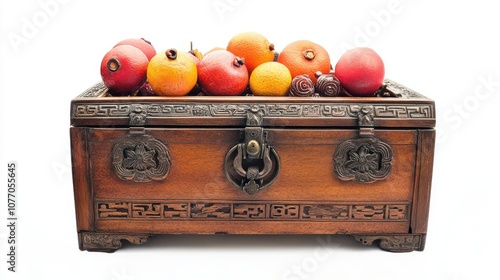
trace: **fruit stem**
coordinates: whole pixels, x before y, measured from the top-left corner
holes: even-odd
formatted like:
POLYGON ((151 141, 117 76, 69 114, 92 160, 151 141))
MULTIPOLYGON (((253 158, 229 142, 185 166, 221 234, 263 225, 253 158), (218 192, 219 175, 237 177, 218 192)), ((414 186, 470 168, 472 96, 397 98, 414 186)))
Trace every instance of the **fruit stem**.
POLYGON ((275 45, 271 43, 269 46, 269 50, 272 51, 276 50, 275 49, 275 45))
POLYGON ((237 67, 239 67, 243 65, 244 65, 244 60, 243 58, 235 57, 234 62, 233 60, 233 65, 237 67))
POLYGON ((314 51, 311 49, 305 49, 303 53, 304 57, 308 60, 313 60, 315 56, 314 51))
POLYGON ((112 72, 116 72, 121 66, 120 62, 115 58, 112 58, 108 61, 107 66, 108 70, 110 70, 112 72))
POLYGON ((174 48, 170 48, 172 49, 168 49, 165 54, 166 54, 167 58, 173 60, 175 60, 177 57, 177 50, 174 48))

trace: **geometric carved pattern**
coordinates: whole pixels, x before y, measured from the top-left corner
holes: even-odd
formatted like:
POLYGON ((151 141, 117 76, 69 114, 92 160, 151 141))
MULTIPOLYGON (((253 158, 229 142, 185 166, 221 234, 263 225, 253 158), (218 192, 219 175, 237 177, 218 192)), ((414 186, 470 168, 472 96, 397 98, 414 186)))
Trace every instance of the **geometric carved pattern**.
POLYGON ((147 220, 155 219, 168 220, 182 219, 187 220, 213 219, 220 220, 291 220, 322 221, 342 220, 365 221, 408 221, 408 204, 395 203, 391 204, 368 203, 359 204, 355 203, 349 204, 328 204, 324 203, 318 204, 309 203, 305 204, 297 203, 277 203, 269 202, 265 203, 221 202, 167 202, 98 202, 96 215, 98 219, 118 219, 147 220))
POLYGON ((168 203, 163 205, 163 214, 165 218, 169 218, 173 219, 178 218, 187 218, 187 212, 188 204, 186 203, 168 203))
POLYGON ((374 114, 379 118, 425 118, 431 114, 429 106, 418 106, 420 105, 412 106, 388 105, 384 106, 373 106, 375 111, 374 114))
MULTIPOLYGON (((121 124, 127 119, 130 126, 145 126, 149 117, 158 121, 163 119, 170 120, 177 118, 183 119, 196 118, 227 118, 242 119, 246 117, 246 112, 254 107, 263 112, 265 117, 278 118, 308 118, 325 119, 356 120, 359 112, 366 104, 363 100, 346 103, 318 98, 314 102, 298 100, 290 102, 266 100, 266 102, 257 102, 250 99, 246 102, 212 101, 205 99, 182 100, 170 102, 164 102, 158 99, 144 100, 137 102, 132 102, 128 100, 108 102, 106 86, 101 82, 91 87, 78 96, 72 103, 71 110, 71 120, 81 120, 85 121, 92 120, 100 121, 101 119, 112 120, 119 120, 121 124)), ((397 102, 385 101, 383 97, 378 100, 382 101, 373 104, 373 117, 380 120, 384 119, 425 120, 435 121, 435 104, 412 102, 414 98, 427 99, 418 93, 390 80, 385 80, 384 85, 386 89, 401 97, 397 98, 397 102)))
POLYGON ((271 218, 284 219, 298 219, 299 217, 299 212, 300 206, 298 205, 271 205, 271 209, 270 216, 271 218))
POLYGON ((407 219, 408 210, 407 209, 407 205, 390 205, 388 210, 389 216, 388 218, 391 220, 400 220, 407 219))
POLYGON ((102 218, 128 218, 129 216, 129 203, 119 202, 117 203, 102 203, 98 204, 98 209, 99 217, 102 218))
POLYGON ((191 206, 191 218, 229 218, 230 216, 230 204, 213 203, 192 203, 191 206))
POLYGON ((155 218, 153 217, 160 218, 161 216, 161 204, 157 203, 133 203, 132 206, 132 217, 135 218, 143 218, 141 217, 150 218, 155 218))
POLYGON ((261 219, 266 217, 266 205, 264 204, 234 204, 234 212, 233 217, 236 218, 261 219))
POLYGON ((380 220, 384 219, 385 215, 385 205, 356 205, 358 206, 353 206, 353 218, 355 219, 380 220))
MULTIPOLYGON (((350 119, 356 119, 361 106, 353 104, 331 103, 318 104, 296 103, 279 103, 275 104, 269 103, 265 104, 257 103, 238 104, 240 103, 228 104, 199 103, 193 104, 170 104, 148 103, 144 102, 139 104, 77 104, 73 107, 72 118, 128 118, 133 117, 137 114, 147 113, 140 118, 153 117, 157 118, 186 117, 203 117, 207 118, 218 117, 246 117, 246 112, 253 107, 256 107, 264 112, 265 116, 272 117, 295 118, 310 117, 350 119)), ((380 119, 434 119, 434 106, 427 104, 403 104, 399 105, 389 104, 378 104, 373 106, 374 110, 374 117, 380 119)))
POLYGON ((349 219, 349 206, 345 205, 304 205, 303 210, 302 219, 324 219, 331 220, 329 219, 344 220, 349 219))

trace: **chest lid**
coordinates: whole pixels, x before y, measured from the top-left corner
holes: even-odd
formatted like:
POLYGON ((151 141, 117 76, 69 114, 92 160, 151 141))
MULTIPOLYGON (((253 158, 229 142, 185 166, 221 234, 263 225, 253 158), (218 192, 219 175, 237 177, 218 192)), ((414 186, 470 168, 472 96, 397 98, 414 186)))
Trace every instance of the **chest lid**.
POLYGON ((103 83, 97 83, 72 100, 71 105, 71 125, 98 127, 106 126, 129 127, 139 126, 144 127, 174 127, 178 126, 197 127, 245 127, 247 120, 247 112, 251 110, 262 112, 262 126, 267 127, 285 126, 290 127, 357 127, 364 118, 374 127, 401 128, 431 128, 435 126, 435 105, 434 101, 410 89, 387 79, 384 83, 385 89, 378 97, 305 97, 221 96, 186 96, 178 97, 150 96, 119 97, 111 96, 103 83))

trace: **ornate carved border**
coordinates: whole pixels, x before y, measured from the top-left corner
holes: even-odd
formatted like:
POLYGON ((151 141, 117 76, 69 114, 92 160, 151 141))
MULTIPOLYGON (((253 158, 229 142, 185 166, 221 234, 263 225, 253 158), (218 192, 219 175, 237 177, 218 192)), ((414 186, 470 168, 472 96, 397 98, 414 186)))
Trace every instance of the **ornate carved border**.
POLYGON ((193 220, 206 219, 229 220, 253 220, 257 221, 266 220, 325 221, 339 220, 344 221, 407 221, 409 217, 409 204, 400 202, 386 203, 351 203, 347 204, 331 203, 297 203, 293 202, 285 203, 261 202, 195 202, 173 201, 150 202, 140 201, 97 201, 95 214, 97 220, 116 219, 145 220, 174 220, 178 219, 193 220))
MULTIPOLYGON (((318 104, 296 103, 288 103, 264 104, 260 103, 234 104, 194 103, 192 104, 174 104, 146 103, 136 104, 102 104, 98 103, 84 104, 77 104, 73 107, 72 114, 72 118, 128 118, 133 111, 139 106, 146 112, 146 117, 162 118, 177 117, 246 117, 246 112, 252 107, 257 107, 264 112, 266 117, 303 118, 338 118, 357 119, 358 113, 363 104, 356 104, 352 105, 329 103, 318 104)), ((378 104, 373 105, 375 118, 412 119, 435 119, 433 105, 429 104, 409 104, 405 105, 387 104, 378 104)))
POLYGON ((107 91, 107 87, 101 82, 99 82, 94 85, 86 90, 78 96, 76 97, 79 98, 95 98, 100 96, 106 92, 107 91))
POLYGON ((72 103, 71 116, 72 120, 79 120, 105 119, 109 121, 113 119, 128 119, 131 126, 142 126, 146 124, 149 117, 158 119, 169 118, 246 118, 246 112, 253 107, 263 112, 266 118, 319 118, 356 120, 359 112, 362 107, 369 105, 373 107, 373 118, 380 119, 435 120, 435 111, 433 102, 418 93, 388 79, 384 86, 395 95, 400 97, 387 102, 379 102, 387 97, 376 97, 365 99, 360 98, 347 103, 339 96, 340 102, 332 102, 333 98, 327 101, 317 98, 312 101, 308 100, 303 102, 295 97, 294 102, 275 102, 271 99, 263 101, 253 101, 250 97, 247 102, 241 101, 226 101, 222 102, 201 98, 191 100, 187 97, 178 101, 171 100, 162 102, 160 97, 148 101, 140 98, 126 97, 114 99, 110 103, 106 98, 106 88, 103 83, 98 83, 81 94, 72 103), (423 99, 428 102, 414 102, 410 99, 423 99), (376 98, 377 102, 373 102, 376 98))
POLYGON ((377 242, 379 247, 383 250, 393 252, 410 252, 415 250, 420 251, 424 250, 425 240, 425 234, 396 234, 394 235, 353 235, 354 238, 359 242, 364 245, 371 245, 375 242, 377 242))
POLYGON ((399 94, 404 98, 414 99, 417 98, 426 98, 426 97, 417 92, 406 87, 400 84, 388 79, 387 78, 384 82, 385 86, 397 94, 399 94))

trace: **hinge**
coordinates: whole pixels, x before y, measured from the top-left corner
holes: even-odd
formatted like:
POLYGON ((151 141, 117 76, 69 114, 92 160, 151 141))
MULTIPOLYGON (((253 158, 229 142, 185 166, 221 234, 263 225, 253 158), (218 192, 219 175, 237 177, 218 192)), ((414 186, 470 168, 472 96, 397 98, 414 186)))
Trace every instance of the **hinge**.
POLYGON ((354 139, 349 139, 340 143, 336 149, 334 156, 334 169, 339 179, 345 181, 353 181, 369 183, 385 179, 390 174, 392 162, 392 149, 390 145, 380 140, 375 136, 374 121, 374 108, 370 105, 366 105, 361 107, 358 113, 359 137, 354 139))
POLYGON ((365 137, 373 137, 374 135, 374 109, 372 105, 365 105, 360 108, 360 109, 358 113, 359 136, 364 138, 365 137))
POLYGON ((262 127, 264 112, 256 106, 247 111, 247 117, 245 130, 244 135, 245 140, 243 148, 244 148, 244 158, 253 159, 262 159, 265 142, 265 133, 263 127, 262 127))
POLYGON ((145 133, 145 128, 143 127, 130 127, 129 130, 129 134, 132 135, 144 135, 145 133))
POLYGON ((148 111, 149 106, 148 105, 138 104, 131 104, 130 106, 129 121, 129 125, 132 126, 144 126, 146 122, 148 111))

